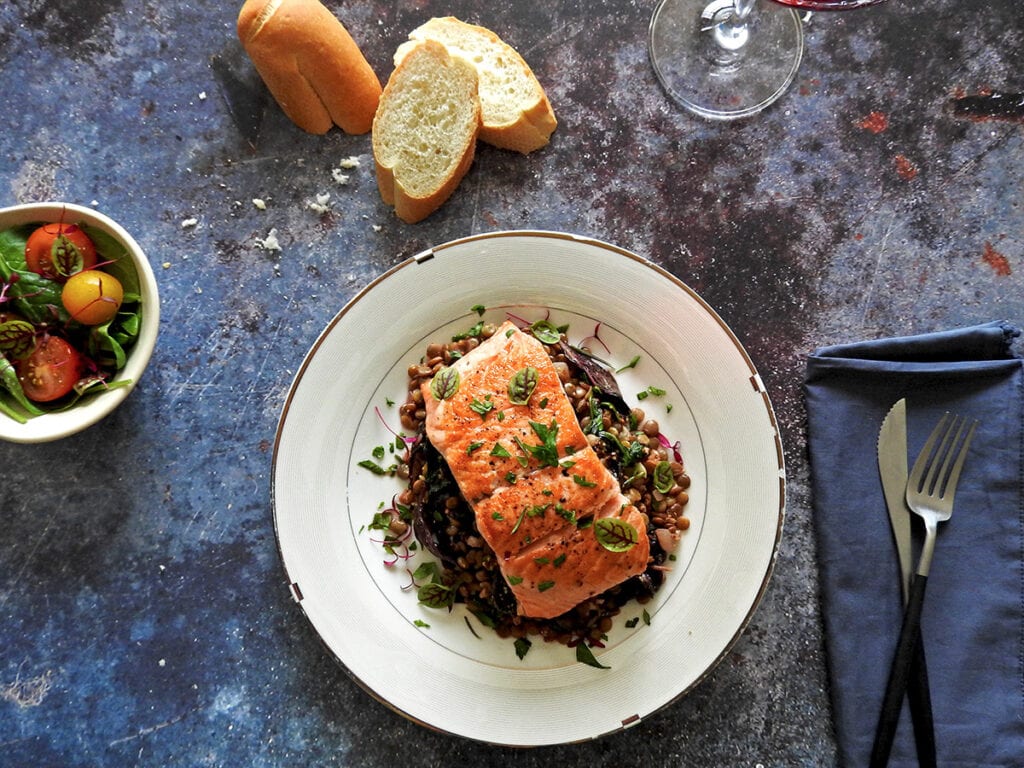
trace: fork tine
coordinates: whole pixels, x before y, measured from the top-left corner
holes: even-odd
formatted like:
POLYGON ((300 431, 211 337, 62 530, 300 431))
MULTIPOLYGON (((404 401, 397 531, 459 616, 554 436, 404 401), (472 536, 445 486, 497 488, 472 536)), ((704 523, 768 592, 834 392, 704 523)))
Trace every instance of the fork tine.
POLYGON ((930 434, 925 444, 922 448, 916 460, 910 473, 910 485, 919 493, 925 485, 924 480, 925 473, 929 466, 935 444, 943 433, 949 416, 949 412, 945 412, 930 434))
MULTIPOLYGON (((974 420, 962 442, 951 470, 945 480, 942 495, 952 497, 955 492, 959 477, 971 442, 979 421, 974 420)), ((954 445, 959 441, 967 422, 964 418, 958 431, 954 445)), ((943 467, 943 474, 952 455, 951 450, 943 467)))
POLYGON ((959 416, 951 415, 947 411, 940 421, 940 425, 946 425, 941 435, 941 440, 938 447, 930 458, 931 462, 922 490, 929 495, 941 495, 942 481, 949 465, 949 458, 951 454, 951 442, 955 440, 953 432, 959 421, 959 416))

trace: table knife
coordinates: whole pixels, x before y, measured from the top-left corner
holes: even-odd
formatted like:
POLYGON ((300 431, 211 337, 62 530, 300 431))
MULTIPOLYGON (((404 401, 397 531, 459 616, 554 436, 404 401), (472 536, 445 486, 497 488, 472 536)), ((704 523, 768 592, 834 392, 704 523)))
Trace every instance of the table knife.
MULTIPOLYGON (((906 426, 906 399, 900 399, 892 407, 883 420, 879 433, 877 448, 879 469, 891 527, 895 542, 900 566, 901 590, 904 605, 908 598, 913 568, 911 523, 912 513, 906 503, 906 488, 908 480, 908 460, 906 426)), ((908 682, 908 695, 913 723, 919 766, 935 767, 936 761, 933 719, 923 643, 919 638, 908 682)))

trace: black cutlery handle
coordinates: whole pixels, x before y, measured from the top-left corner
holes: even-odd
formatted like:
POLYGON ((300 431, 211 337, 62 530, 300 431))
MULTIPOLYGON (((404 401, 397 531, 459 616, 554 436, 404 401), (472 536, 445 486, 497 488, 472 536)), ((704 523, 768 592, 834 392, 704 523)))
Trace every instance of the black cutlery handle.
POLYGON ((903 701, 907 691, 910 671, 915 651, 920 639, 920 622, 927 577, 916 573, 913 578, 894 659, 891 669, 872 748, 870 763, 871 768, 884 768, 888 763, 903 701))
POLYGON ((913 722, 915 741, 920 768, 937 768, 937 759, 934 734, 934 727, 927 670, 924 652, 923 637, 919 631, 911 667, 907 693, 913 722))

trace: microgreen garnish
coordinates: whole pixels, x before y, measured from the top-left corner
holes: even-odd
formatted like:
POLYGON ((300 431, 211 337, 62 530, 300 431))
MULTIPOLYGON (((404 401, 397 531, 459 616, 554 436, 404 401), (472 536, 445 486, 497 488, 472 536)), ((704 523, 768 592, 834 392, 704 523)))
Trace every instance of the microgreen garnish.
POLYGON ((589 647, 584 642, 580 642, 576 647, 576 657, 577 661, 599 669, 610 669, 610 667, 602 664, 598 661, 589 647))
POLYGON ((656 490, 664 494, 669 493, 675 484, 675 479, 672 470, 671 464, 667 461, 661 461, 655 467, 653 474, 654 485, 656 490))
POLYGON ((552 345, 558 343, 561 335, 559 331, 553 324, 546 320, 541 320, 533 323, 530 327, 530 330, 537 339, 545 344, 552 345))
POLYGON ((599 543, 606 549, 612 552, 626 552, 638 543, 639 535, 636 529, 629 523, 618 518, 609 517, 596 520, 594 524, 594 532, 599 543))
POLYGON ((451 588, 436 582, 432 582, 421 587, 417 591, 417 597, 420 603, 432 608, 446 608, 452 606, 457 592, 451 588))
POLYGON ((573 474, 572 478, 575 483, 580 486, 589 488, 597 486, 596 482, 590 481, 583 476, 577 474, 573 474))
POLYGON ((461 382, 460 375, 457 369, 450 367, 444 367, 431 379, 430 390, 432 395, 438 400, 444 400, 452 397, 458 390, 461 382))
POLYGON ((508 394, 510 402, 517 405, 526 405, 530 397, 536 388, 539 375, 537 369, 531 366, 527 366, 514 374, 509 381, 508 386, 508 394))

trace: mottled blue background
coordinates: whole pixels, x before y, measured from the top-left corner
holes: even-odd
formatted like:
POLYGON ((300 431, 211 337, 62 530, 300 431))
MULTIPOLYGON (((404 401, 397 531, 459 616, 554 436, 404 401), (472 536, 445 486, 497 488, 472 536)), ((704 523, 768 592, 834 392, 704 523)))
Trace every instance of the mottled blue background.
POLYGON ((53 199, 93 205, 121 222, 150 254, 162 290, 162 338, 138 390, 108 420, 74 437, 45 446, 0 445, 0 766, 407 766, 477 765, 825 766, 835 764, 807 483, 801 379, 806 353, 822 344, 1005 319, 1022 324, 1024 125, 957 119, 949 103, 963 92, 1024 91, 1024 18, 1017 0, 902 2, 810 19, 805 59, 793 89, 767 112, 739 124, 704 123, 672 106, 660 89, 646 57, 646 34, 654 2, 599 0, 475 2, 328 0, 385 80, 394 48, 426 17, 451 14, 489 26, 518 48, 547 89, 561 123, 549 147, 525 157, 483 146, 462 186, 438 213, 415 227, 403 224, 378 200, 368 136, 303 135, 266 98, 234 35, 237 3, 166 0, 6 0, 0 11, 0 205, 53 199), (350 297, 385 269, 431 245, 479 232, 519 228, 567 230, 628 247, 666 267, 698 291, 736 332, 761 372, 782 424, 789 476, 787 520, 774 579, 750 626, 722 664, 688 696, 625 732, 583 745, 514 752, 441 735, 408 722, 367 696, 330 657, 290 597, 276 549, 268 479, 277 419, 293 374, 322 328, 350 297), (348 185, 338 186, 331 174, 350 155, 360 159, 348 185), (257 246, 273 227, 282 252, 257 246), (308 208, 323 193, 330 193, 326 214, 308 208))

